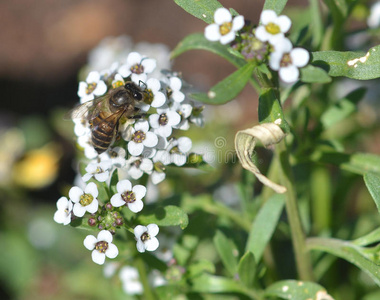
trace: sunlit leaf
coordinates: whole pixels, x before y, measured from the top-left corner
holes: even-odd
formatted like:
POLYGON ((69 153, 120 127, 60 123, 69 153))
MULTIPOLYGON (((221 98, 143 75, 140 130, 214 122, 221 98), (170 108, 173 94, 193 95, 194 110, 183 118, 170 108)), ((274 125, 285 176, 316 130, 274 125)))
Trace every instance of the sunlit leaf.
POLYGON ((300 80, 303 82, 308 83, 327 83, 331 82, 331 78, 327 73, 326 71, 321 68, 313 66, 314 65, 308 65, 305 67, 300 69, 301 76, 300 80))
POLYGON ((286 5, 287 1, 288 0, 266 0, 264 4, 263 10, 273 10, 279 15, 282 11, 286 5))
POLYGON ((183 229, 187 228, 188 222, 188 217, 186 213, 180 208, 172 205, 167 206, 154 208, 154 210, 150 209, 144 209, 137 218, 137 222, 141 224, 146 225, 151 223, 155 223, 159 226, 179 226, 183 229))
POLYGON ((241 259, 238 266, 238 272, 240 280, 245 284, 248 288, 253 286, 255 278, 256 272, 256 265, 255 258, 252 252, 247 252, 241 259))
POLYGON ((312 52, 312 63, 325 69, 330 76, 343 76, 355 79, 365 80, 370 79, 374 79, 380 77, 380 45, 370 48, 367 53, 361 52, 350 52, 328 51, 312 52))
POLYGON ((224 7, 216 0, 174 0, 175 3, 181 7, 186 11, 192 15, 210 24, 214 22, 214 13, 217 8, 224 7))
POLYGON ((233 277, 237 272, 238 266, 237 257, 238 251, 236 247, 231 240, 228 239, 221 231, 217 231, 216 235, 214 237, 214 243, 220 257, 225 267, 230 273, 233 277))
POLYGON ((216 293, 229 292, 235 292, 239 293, 242 292, 242 285, 238 281, 224 277, 217 276, 204 274, 192 280, 192 290, 195 292, 216 293))
POLYGON ((364 176, 364 180, 367 187, 371 195, 374 200, 379 212, 380 212, 380 176, 379 174, 371 173, 366 173, 364 176))

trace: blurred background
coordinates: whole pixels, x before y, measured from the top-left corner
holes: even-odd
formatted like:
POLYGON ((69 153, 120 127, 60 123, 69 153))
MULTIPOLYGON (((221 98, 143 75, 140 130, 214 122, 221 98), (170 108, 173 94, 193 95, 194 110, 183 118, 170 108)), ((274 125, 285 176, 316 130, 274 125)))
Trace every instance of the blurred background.
MULTIPOLYGON (((186 13, 172 1, 142 0, 106 0, 102 1, 76 0, 57 1, 51 0, 20 0, 0 2, 0 204, 0 240, 3 250, 0 256, 0 299, 69 299, 91 299, 110 298, 105 289, 110 283, 103 279, 102 269, 92 263, 88 252, 82 245, 84 234, 73 229, 54 223, 55 203, 61 195, 66 195, 75 177, 73 162, 75 153, 73 125, 62 118, 63 114, 77 103, 78 75, 83 66, 88 62, 88 53, 106 37, 127 35, 135 42, 163 43, 172 50, 187 34, 204 31, 205 23, 186 13)), ((234 67, 217 56, 201 51, 189 51, 173 61, 173 70, 182 72, 183 78, 197 88, 204 91, 234 71, 234 67)), ((257 94, 248 86, 233 103, 217 108, 213 116, 219 119, 231 137, 228 147, 233 150, 233 132, 257 122, 257 94)), ((220 2, 226 7, 232 7, 254 23, 258 22, 264 1, 226 0, 220 2)), ((375 154, 380 143, 380 134, 365 147, 375 154)), ((289 1, 289 5, 307 5, 306 1, 289 1)))

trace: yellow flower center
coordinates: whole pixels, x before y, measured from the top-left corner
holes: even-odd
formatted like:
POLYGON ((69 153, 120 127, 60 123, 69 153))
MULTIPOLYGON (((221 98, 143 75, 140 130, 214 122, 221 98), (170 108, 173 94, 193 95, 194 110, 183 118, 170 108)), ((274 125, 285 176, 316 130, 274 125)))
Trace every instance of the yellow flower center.
POLYGON ((92 203, 92 202, 94 198, 91 194, 84 194, 80 196, 80 198, 79 202, 82 206, 86 206, 92 203))
POLYGON ((146 232, 144 232, 141 236, 141 240, 144 242, 148 241, 150 239, 150 235, 146 232))
POLYGON ((274 35, 280 33, 281 31, 280 27, 277 24, 273 23, 268 23, 265 27, 266 31, 269 33, 274 35))
POLYGON ((99 251, 101 253, 105 253, 108 248, 108 242, 102 241, 100 241, 95 244, 95 249, 99 251))
POLYGON ((153 101, 154 97, 153 93, 151 89, 146 89, 145 92, 145 97, 144 102, 148 104, 151 104, 153 101))
POLYGON ((231 31, 232 27, 232 22, 226 22, 222 24, 219 29, 221 35, 225 35, 227 34, 231 31))
POLYGON ((137 143, 141 143, 145 140, 146 136, 144 132, 140 130, 136 131, 133 135, 132 140, 137 143))
POLYGON ((285 53, 282 58, 280 64, 281 67, 286 67, 291 64, 292 64, 292 60, 290 55, 289 53, 285 53))
POLYGON ((144 67, 140 64, 136 64, 134 65, 130 68, 131 72, 136 74, 140 74, 144 72, 144 67))
POLYGON ((132 203, 136 201, 136 199, 135 195, 132 191, 129 191, 122 193, 121 196, 123 200, 127 203, 132 203))
POLYGON ((160 125, 164 126, 168 124, 168 118, 166 113, 162 113, 159 117, 159 120, 158 121, 160 125))
POLYGON ((112 85, 113 88, 118 88, 116 87, 124 86, 124 82, 119 80, 119 81, 114 82, 112 85))
POLYGON ((93 83, 89 83, 87 86, 86 90, 86 94, 88 94, 88 95, 92 93, 95 89, 97 85, 94 81, 93 83))

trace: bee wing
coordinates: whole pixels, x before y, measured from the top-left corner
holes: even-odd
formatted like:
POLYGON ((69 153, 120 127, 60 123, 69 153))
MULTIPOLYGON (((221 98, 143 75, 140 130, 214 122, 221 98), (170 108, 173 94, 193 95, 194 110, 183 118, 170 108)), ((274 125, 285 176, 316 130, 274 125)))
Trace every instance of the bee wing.
POLYGON ((75 107, 69 111, 64 115, 64 119, 68 120, 75 119, 84 119, 91 120, 99 111, 102 105, 101 101, 102 102, 106 101, 108 99, 107 95, 105 95, 86 102, 75 107))

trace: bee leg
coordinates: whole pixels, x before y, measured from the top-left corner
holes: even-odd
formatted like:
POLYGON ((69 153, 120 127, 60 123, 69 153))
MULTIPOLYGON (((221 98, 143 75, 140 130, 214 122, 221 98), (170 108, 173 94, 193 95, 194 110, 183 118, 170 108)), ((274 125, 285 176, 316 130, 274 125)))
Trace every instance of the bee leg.
POLYGON ((140 119, 146 117, 146 114, 139 114, 141 115, 135 115, 128 118, 130 119, 140 119))

